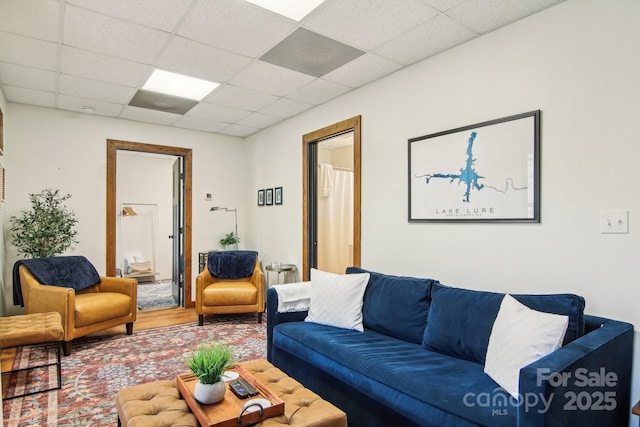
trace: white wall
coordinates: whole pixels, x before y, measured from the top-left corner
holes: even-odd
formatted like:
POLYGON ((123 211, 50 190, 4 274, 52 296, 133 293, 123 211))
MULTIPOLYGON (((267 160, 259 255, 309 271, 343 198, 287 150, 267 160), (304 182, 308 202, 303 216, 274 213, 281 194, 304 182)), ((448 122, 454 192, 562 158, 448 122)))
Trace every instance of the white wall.
POLYGON ((4 237, 6 249, 4 275, 5 313, 17 314, 21 309, 12 305, 11 268, 18 258, 10 242, 10 232, 6 223, 9 217, 29 208, 28 194, 40 192, 43 188, 50 187, 72 195, 67 204, 77 215, 79 222, 77 226, 79 243, 68 254, 84 255, 92 261, 102 275, 106 270, 106 139, 113 139, 187 148, 193 149, 193 221, 192 286, 198 271, 198 251, 219 247, 217 241, 233 227, 233 216, 209 213, 209 208, 214 205, 237 207, 240 237, 251 247, 251 239, 245 238, 248 206, 254 203, 254 192, 249 191, 252 178, 251 170, 245 166, 249 157, 246 142, 239 138, 110 118, 8 103, 5 118, 5 165, 7 169, 7 201, 5 205, 4 237), (213 193, 213 201, 205 201, 205 193, 213 193))
MULTIPOLYGON (((586 312, 640 325, 640 271, 637 267, 640 244, 640 149, 638 134, 640 79, 640 2, 636 0, 571 0, 415 65, 248 138, 254 148, 258 182, 276 182, 284 186, 285 202, 280 210, 255 208, 255 227, 260 250, 268 263, 272 258, 301 265, 302 243, 302 135, 361 113, 362 117, 362 266, 375 271, 435 278, 451 286, 499 291, 529 293, 570 292, 586 297, 586 312), (541 224, 465 224, 407 223, 407 139, 537 109, 542 110, 541 131, 541 224), (630 234, 599 234, 600 211, 628 209, 630 234)), ((639 364, 636 351, 635 373, 639 364)))

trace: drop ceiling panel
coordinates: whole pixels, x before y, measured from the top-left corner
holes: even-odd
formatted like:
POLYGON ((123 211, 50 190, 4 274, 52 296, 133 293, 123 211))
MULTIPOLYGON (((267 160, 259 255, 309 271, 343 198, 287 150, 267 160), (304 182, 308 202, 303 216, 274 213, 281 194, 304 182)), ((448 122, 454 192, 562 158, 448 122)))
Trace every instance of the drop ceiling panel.
POLYGON ((156 63, 159 68, 221 83, 225 82, 231 78, 248 65, 251 59, 246 57, 229 52, 181 37, 176 37, 169 44, 156 63))
POLYGON ((112 84, 64 74, 60 76, 59 85, 59 92, 73 96, 85 98, 93 100, 103 100, 109 102, 125 105, 132 98, 136 91, 133 87, 112 84))
POLYGON ((65 44, 71 46, 123 59, 149 64, 153 62, 167 42, 169 35, 165 32, 148 28, 69 5, 65 13, 64 36, 65 44))
POLYGON ((233 123, 251 114, 249 111, 226 107, 205 103, 200 103, 191 110, 187 115, 193 117, 209 119, 227 123, 233 123))
POLYGON ((80 6, 86 9, 97 11, 106 15, 114 17, 141 25, 162 30, 168 32, 173 32, 186 13, 190 10, 193 0, 137 0, 133 2, 129 0, 66 0, 67 4, 71 4, 80 6))
POLYGON ((376 54, 368 53, 356 59, 352 62, 324 76, 325 79, 348 87, 357 87, 369 83, 395 71, 403 67, 401 64, 388 60, 376 54))
POLYGON ((12 102, 47 107, 55 107, 55 94, 52 92, 48 92, 12 86, 4 86, 3 91, 7 99, 12 102))
POLYGON ((437 15, 432 19, 397 38, 390 41, 375 49, 375 53, 400 63, 407 65, 417 62, 423 58, 431 56, 451 46, 454 46, 469 40, 479 35, 471 31, 444 15, 437 15))
POLYGON ((119 115, 123 111, 124 105, 99 101, 91 99, 60 94, 57 100, 57 104, 58 108, 79 112, 82 112, 85 107, 90 106, 94 109, 94 113, 98 113, 101 115, 115 117, 119 115))
POLYGON ((52 92, 55 92, 56 79, 56 75, 54 72, 6 63, 0 63, 0 74, 2 77, 2 83, 14 86, 23 87, 52 92))
POLYGON ((276 101, 279 97, 231 85, 224 85, 214 90, 210 95, 205 98, 206 102, 211 104, 224 105, 235 108, 251 111, 256 111, 276 101))
POLYGON ((132 106, 126 106, 121 114, 121 117, 132 120, 165 125, 171 125, 181 118, 182 115, 165 112, 132 106))
POLYGON ((313 107, 313 105, 297 101, 292 100, 285 98, 278 99, 279 100, 260 110, 260 112, 270 115, 276 116, 284 118, 296 115, 300 113, 313 107))
POLYGON ((289 94, 287 97, 291 99, 296 100, 310 104, 319 105, 326 102, 351 90, 351 88, 321 79, 317 79, 309 84, 289 94))
POLYGON ((493 0, 469 0, 447 11, 447 15, 458 21, 464 25, 479 33, 483 33, 491 31, 543 9, 558 3, 562 0, 523 0, 515 1, 493 0))
POLYGON ((187 116, 183 116, 174 123, 174 126, 190 129, 198 130, 208 132, 217 132, 229 126, 229 123, 217 122, 212 120, 208 120, 194 117, 187 116))
POLYGON ((309 83, 315 78, 305 74, 290 70, 260 61, 254 61, 229 82, 235 85, 262 92, 278 96, 284 96, 290 92, 296 90, 309 83))
POLYGON ((62 52, 61 72, 94 80, 110 83, 133 87, 137 87, 142 84, 151 73, 151 67, 142 64, 124 60, 65 46, 62 52))
POLYGON ((261 129, 257 128, 233 124, 221 130, 219 133, 232 136, 245 137, 251 135, 261 129))
POLYGON ((236 124, 244 126, 256 128, 261 129, 271 126, 283 120, 283 118, 269 115, 261 113, 255 112, 244 118, 238 121, 236 124))
POLYGON ((295 28, 296 23, 292 20, 263 10, 244 1, 232 0, 219 0, 215 1, 200 1, 182 25, 177 34, 197 41, 251 57, 255 57, 263 53, 277 43, 295 28))
POLYGON ((0 3, 0 20, 2 31, 36 38, 42 40, 56 42, 58 38, 60 7, 60 2, 56 0, 2 0, 0 3))
POLYGON ((38 68, 46 70, 55 71, 57 62, 57 45, 54 43, 35 39, 13 34, 0 32, 0 62, 6 62, 38 68))
POLYGON ((438 12, 424 3, 420 0, 368 0, 365 8, 362 1, 328 0, 322 4, 304 20, 304 25, 324 35, 352 46, 370 50, 398 36, 435 16, 438 12))

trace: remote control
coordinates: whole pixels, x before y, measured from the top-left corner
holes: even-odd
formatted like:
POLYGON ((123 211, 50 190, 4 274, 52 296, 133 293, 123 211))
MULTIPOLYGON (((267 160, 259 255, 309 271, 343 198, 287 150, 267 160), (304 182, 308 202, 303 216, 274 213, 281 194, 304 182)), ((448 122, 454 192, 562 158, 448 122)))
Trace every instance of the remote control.
POLYGON ((258 394, 258 391, 249 383, 241 377, 236 380, 229 383, 230 388, 237 397, 244 399, 258 394))

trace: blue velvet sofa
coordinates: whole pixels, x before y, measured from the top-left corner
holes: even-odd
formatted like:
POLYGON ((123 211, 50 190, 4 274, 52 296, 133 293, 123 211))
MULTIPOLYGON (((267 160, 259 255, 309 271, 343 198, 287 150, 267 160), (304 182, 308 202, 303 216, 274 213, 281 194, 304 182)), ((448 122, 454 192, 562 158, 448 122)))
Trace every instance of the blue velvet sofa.
MULTIPOLYGON (((437 280, 392 276, 368 271, 370 275, 364 297, 362 310, 365 332, 359 332, 304 321, 307 311, 278 312, 278 292, 272 288, 267 293, 267 356, 269 361, 347 413, 350 426, 564 426, 627 426, 629 422, 633 334, 633 326, 627 323, 583 314, 584 298, 569 294, 547 295, 512 295, 520 302, 535 310, 570 316, 562 348, 519 370, 519 400, 508 394, 484 372, 484 361, 493 323, 497 315, 503 294, 462 289, 441 285, 437 280)), ((346 273, 367 272, 351 266, 346 273)))

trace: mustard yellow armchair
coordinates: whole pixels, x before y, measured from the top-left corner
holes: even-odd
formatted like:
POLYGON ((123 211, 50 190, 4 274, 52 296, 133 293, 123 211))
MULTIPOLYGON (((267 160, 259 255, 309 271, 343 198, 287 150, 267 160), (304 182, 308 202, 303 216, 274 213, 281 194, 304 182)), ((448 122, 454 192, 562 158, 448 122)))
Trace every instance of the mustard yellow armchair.
MULTIPOLYGON (((213 314, 258 313, 258 323, 262 323, 262 315, 265 309, 264 275, 260 267, 259 259, 256 254, 253 272, 249 276, 237 278, 225 278, 211 275, 209 268, 205 268, 196 278, 196 310, 199 326, 204 326, 204 315, 213 314)), ((228 262, 229 258, 235 256, 230 252, 250 252, 248 251, 225 251, 217 254, 223 257, 228 262)))
POLYGON ((136 319, 137 311, 137 281, 133 279, 100 276, 100 283, 79 291, 65 287, 45 285, 41 284, 28 269, 24 264, 18 267, 23 301, 26 314, 50 312, 57 312, 61 314, 64 332, 63 345, 63 351, 65 355, 69 355, 71 351, 71 341, 76 338, 126 323, 126 335, 131 335, 133 331, 133 323, 136 319))

